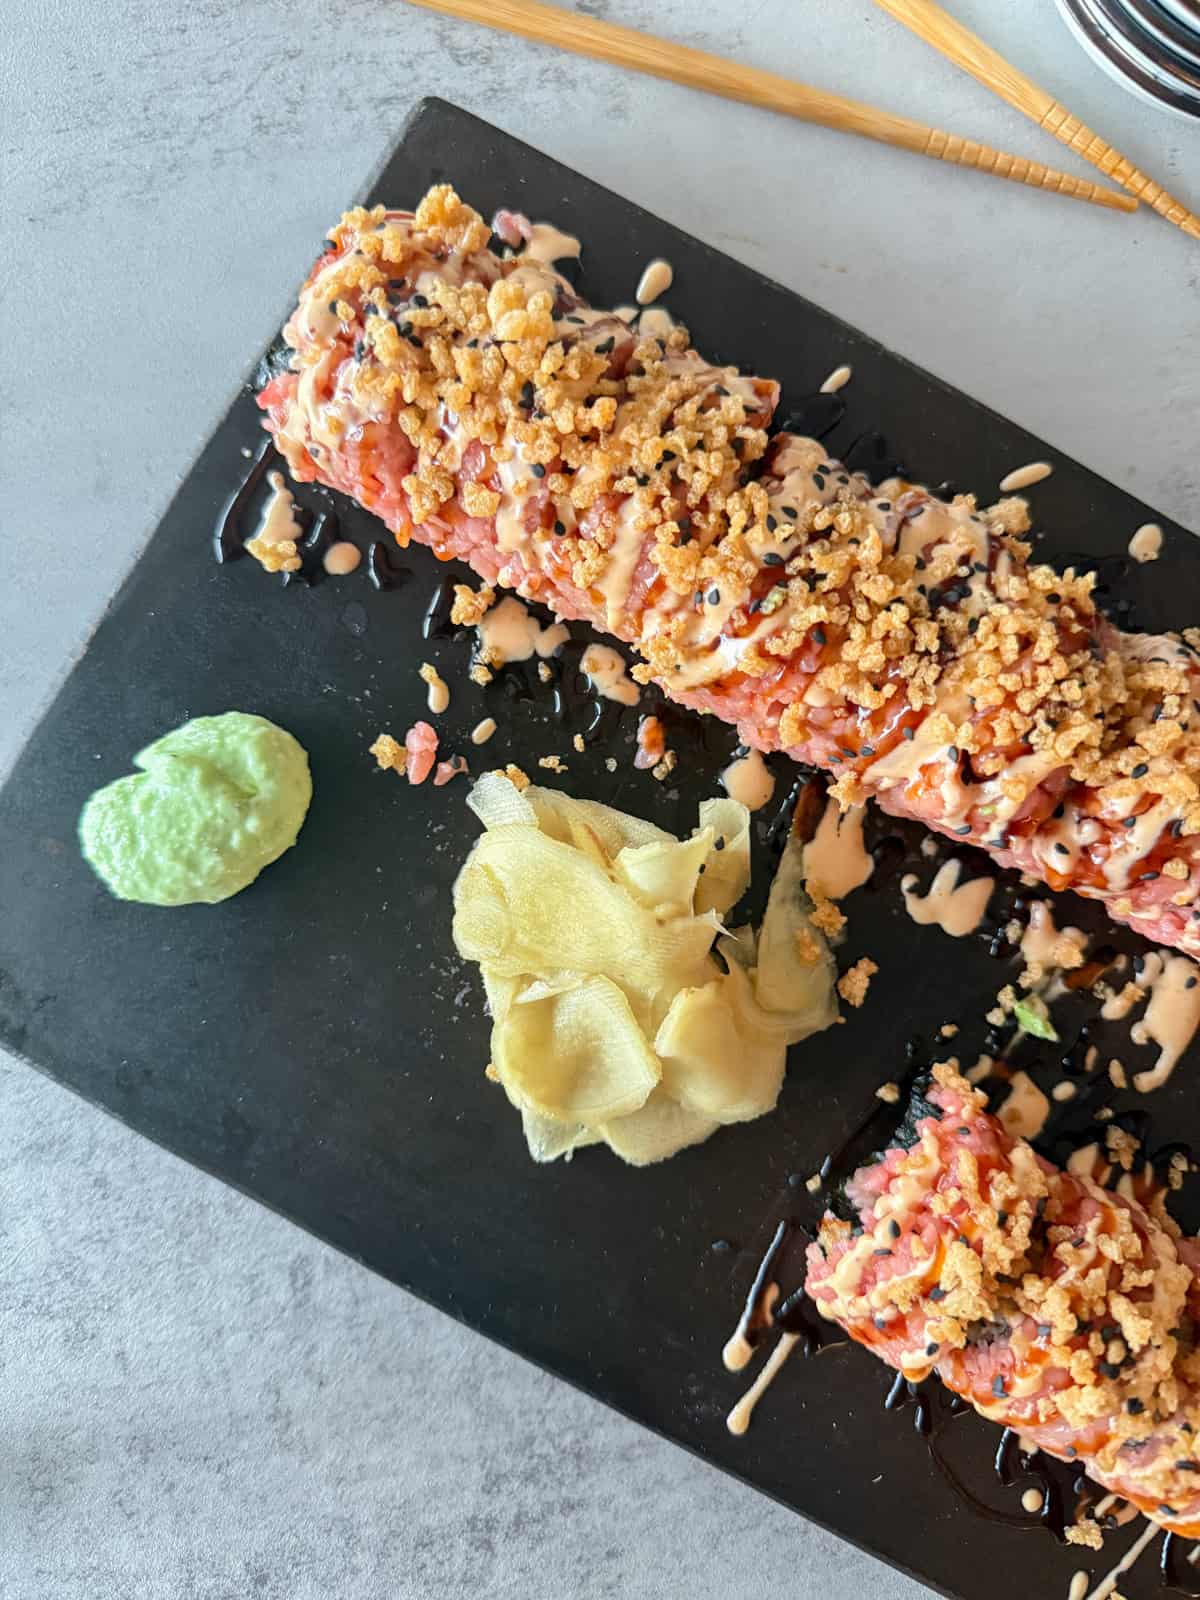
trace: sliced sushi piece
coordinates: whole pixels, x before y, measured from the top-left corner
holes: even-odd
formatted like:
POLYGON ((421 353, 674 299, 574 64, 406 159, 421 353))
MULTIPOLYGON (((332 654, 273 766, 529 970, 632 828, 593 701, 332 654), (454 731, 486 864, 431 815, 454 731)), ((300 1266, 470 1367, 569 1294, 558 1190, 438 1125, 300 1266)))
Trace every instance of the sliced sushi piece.
POLYGON ((1124 1497, 1165 1528, 1195 1538, 1200 1532, 1200 1355, 1195 1346, 1200 1307, 1200 1243, 1185 1239, 1158 1200, 1151 1211, 1084 1178, 1054 1168, 985 1111, 985 1097, 943 1063, 905 1121, 906 1136, 853 1176, 846 1190, 853 1221, 827 1214, 808 1254, 806 1289, 820 1313, 914 1382, 933 1374, 983 1414, 1054 1457, 1080 1463, 1099 1484, 1124 1497))
POLYGON ((291 362, 264 386, 258 402, 294 477, 338 488, 378 515, 402 545, 415 537, 441 558, 467 560, 488 586, 462 602, 472 617, 503 587, 623 638, 643 656, 633 675, 656 680, 678 701, 736 724, 745 743, 824 766, 844 804, 875 798, 888 809, 986 849, 1000 862, 1093 897, 1148 938, 1200 956, 1200 661, 1194 639, 1120 634, 1095 609, 1091 577, 1031 563, 1025 502, 1010 498, 984 510, 969 495, 943 501, 899 478, 876 485, 829 457, 817 440, 766 434, 779 396, 776 383, 707 362, 681 328, 646 331, 613 313, 590 308, 530 243, 537 231, 513 212, 496 219, 503 239, 521 248, 497 254, 486 222, 443 185, 411 212, 355 209, 336 226, 284 331, 291 362))

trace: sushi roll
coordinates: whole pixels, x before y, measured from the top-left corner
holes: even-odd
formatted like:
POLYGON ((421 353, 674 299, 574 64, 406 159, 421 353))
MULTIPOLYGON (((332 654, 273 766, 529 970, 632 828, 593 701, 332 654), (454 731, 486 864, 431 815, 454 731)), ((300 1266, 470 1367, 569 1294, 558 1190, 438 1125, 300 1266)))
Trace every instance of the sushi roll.
POLYGON ((1084 1466, 1094 1481, 1125 1498, 1166 1529, 1192 1538, 1200 1535, 1200 1361, 1195 1339, 1200 1311, 1200 1244, 1184 1238, 1159 1201, 1150 1210, 1083 1177, 1056 1169, 985 1110, 985 1096, 943 1063, 914 1100, 897 1141, 846 1185, 849 1218, 827 1213, 807 1256, 806 1290, 819 1312, 912 1381, 935 1375, 985 1417, 1018 1432, 1026 1446, 1084 1466))
POLYGON ((574 241, 507 211, 490 226, 445 185, 432 189, 413 213, 358 208, 336 225, 284 331, 288 357, 258 395, 265 422, 294 477, 339 489, 379 516, 402 546, 415 538, 443 559, 464 559, 485 582, 479 594, 462 589, 456 620, 476 622, 501 587, 621 638, 641 656, 634 677, 656 681, 677 701, 736 725, 743 743, 824 767, 843 804, 874 798, 887 809, 985 849, 1001 863, 1102 901, 1110 915, 1158 942, 1200 955, 1200 640, 1119 633, 1095 608, 1090 576, 1032 563, 1023 500, 982 507, 968 494, 945 500, 899 478, 875 485, 830 457, 816 440, 769 432, 779 385, 705 360, 683 329, 589 308, 549 258, 574 241))

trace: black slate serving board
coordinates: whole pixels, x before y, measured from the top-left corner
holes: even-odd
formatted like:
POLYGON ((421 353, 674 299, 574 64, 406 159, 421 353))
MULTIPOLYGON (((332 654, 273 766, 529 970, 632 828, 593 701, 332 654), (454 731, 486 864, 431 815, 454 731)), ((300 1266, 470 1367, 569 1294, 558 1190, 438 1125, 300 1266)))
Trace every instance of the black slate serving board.
MULTIPOLYGON (((797 1051, 778 1113, 650 1170, 630 1171, 600 1150, 545 1169, 528 1162, 517 1119, 483 1076, 488 1032, 478 981, 456 960, 449 937, 449 889, 476 829, 463 804, 465 786, 414 789, 374 769, 365 747, 381 728, 398 733, 424 711, 416 662, 436 659, 454 690, 442 741, 486 766, 560 751, 572 767, 566 786, 687 829, 733 742, 732 732, 672 724, 687 761, 669 785, 631 770, 632 716, 609 715, 587 757, 573 755, 569 735, 590 721, 578 702, 562 724, 536 680, 511 677, 483 693, 466 682, 467 640, 420 638, 422 618, 441 572, 427 551, 400 556, 408 577, 387 594, 356 578, 283 588, 249 561, 216 566, 212 532, 259 443, 257 411, 246 388, 208 445, 0 795, 0 1038, 59 1081, 439 1307, 943 1591, 977 1600, 1061 1593, 1082 1559, 1038 1529, 1018 1533, 964 1510, 906 1416, 882 1411, 889 1375, 862 1352, 843 1346, 788 1365, 744 1439, 730 1437, 723 1419, 745 1383, 722 1372, 720 1352, 776 1219, 813 1205, 787 1178, 810 1173, 872 1104, 876 1085, 901 1071, 906 1041, 981 1010, 1008 974, 977 940, 954 941, 904 915, 894 873, 852 897, 843 965, 868 951, 881 965, 866 1007, 797 1051), (74 824, 89 791, 127 770, 131 753, 185 718, 237 706, 290 727, 311 753, 316 795, 298 847, 228 904, 167 912, 114 902, 78 857, 74 824), (502 724, 482 763, 465 734, 489 710, 502 724)), ((812 305, 480 121, 440 101, 424 102, 370 196, 403 205, 446 177, 486 214, 502 203, 551 219, 585 240, 582 290, 598 305, 625 301, 644 261, 665 254, 677 269, 669 304, 708 353, 785 380, 784 414, 845 360, 855 371, 831 454, 868 429, 882 429, 914 478, 988 490, 1012 466, 1049 456, 1056 473, 1033 493, 1045 554, 1118 558, 1149 508, 812 305)), ((1147 569, 1109 563, 1110 599, 1124 598, 1140 627, 1181 626, 1195 619, 1197 548, 1183 529, 1157 517, 1167 533, 1164 558, 1147 569)), ((953 1424, 953 1456, 978 1494, 1010 1513, 1019 1497, 989 1476, 996 1431, 970 1416, 953 1424)), ((1155 1127, 1200 1136, 1192 1055, 1149 1105, 1155 1127)), ((339 503, 344 533, 366 546, 380 531, 365 514, 339 503)), ((1149 1594, 1156 1581, 1147 1561, 1121 1585, 1129 1596, 1149 1594)))

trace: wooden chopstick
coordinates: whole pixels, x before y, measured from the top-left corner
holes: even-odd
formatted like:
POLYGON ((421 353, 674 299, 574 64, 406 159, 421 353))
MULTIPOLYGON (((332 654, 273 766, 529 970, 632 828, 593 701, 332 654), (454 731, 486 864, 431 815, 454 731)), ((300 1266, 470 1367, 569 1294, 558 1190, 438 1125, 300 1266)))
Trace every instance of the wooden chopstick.
POLYGON ((1193 238, 1200 238, 1200 218, 1071 114, 1060 102, 1012 65, 995 50, 932 0, 875 0, 878 5, 945 56, 1080 155, 1193 238))
POLYGON ((1137 208, 1124 194, 853 100, 637 31, 532 0, 409 0, 412 4, 718 95, 875 140, 882 143, 1115 210, 1131 211, 1137 208))

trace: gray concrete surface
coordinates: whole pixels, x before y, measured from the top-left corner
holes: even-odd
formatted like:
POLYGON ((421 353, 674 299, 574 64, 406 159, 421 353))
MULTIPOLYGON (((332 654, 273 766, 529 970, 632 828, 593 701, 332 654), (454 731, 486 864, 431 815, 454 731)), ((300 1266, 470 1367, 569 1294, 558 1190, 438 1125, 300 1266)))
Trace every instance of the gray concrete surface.
MULTIPOLYGON (((1200 248, 1150 216, 1122 219, 464 28, 386 0, 10 0, 1 37, 0 485, 5 564, 0 593, 0 768, 11 760, 282 310, 317 237, 384 155, 413 102, 429 91, 451 97, 838 311, 1192 525, 1200 526, 1200 248)), ((0 1590, 6 1600, 407 1599, 420 1596, 675 1596, 912 1600, 921 1590, 454 1325, 80 1104, 20 1063, 0 1057, 0 1590)), ((579 0, 576 8, 660 31, 1064 165, 1068 155, 861 0, 579 0)), ((1200 206, 1200 131, 1149 111, 1107 82, 1075 49, 1048 0, 954 0, 954 7, 1149 170, 1200 206)))

